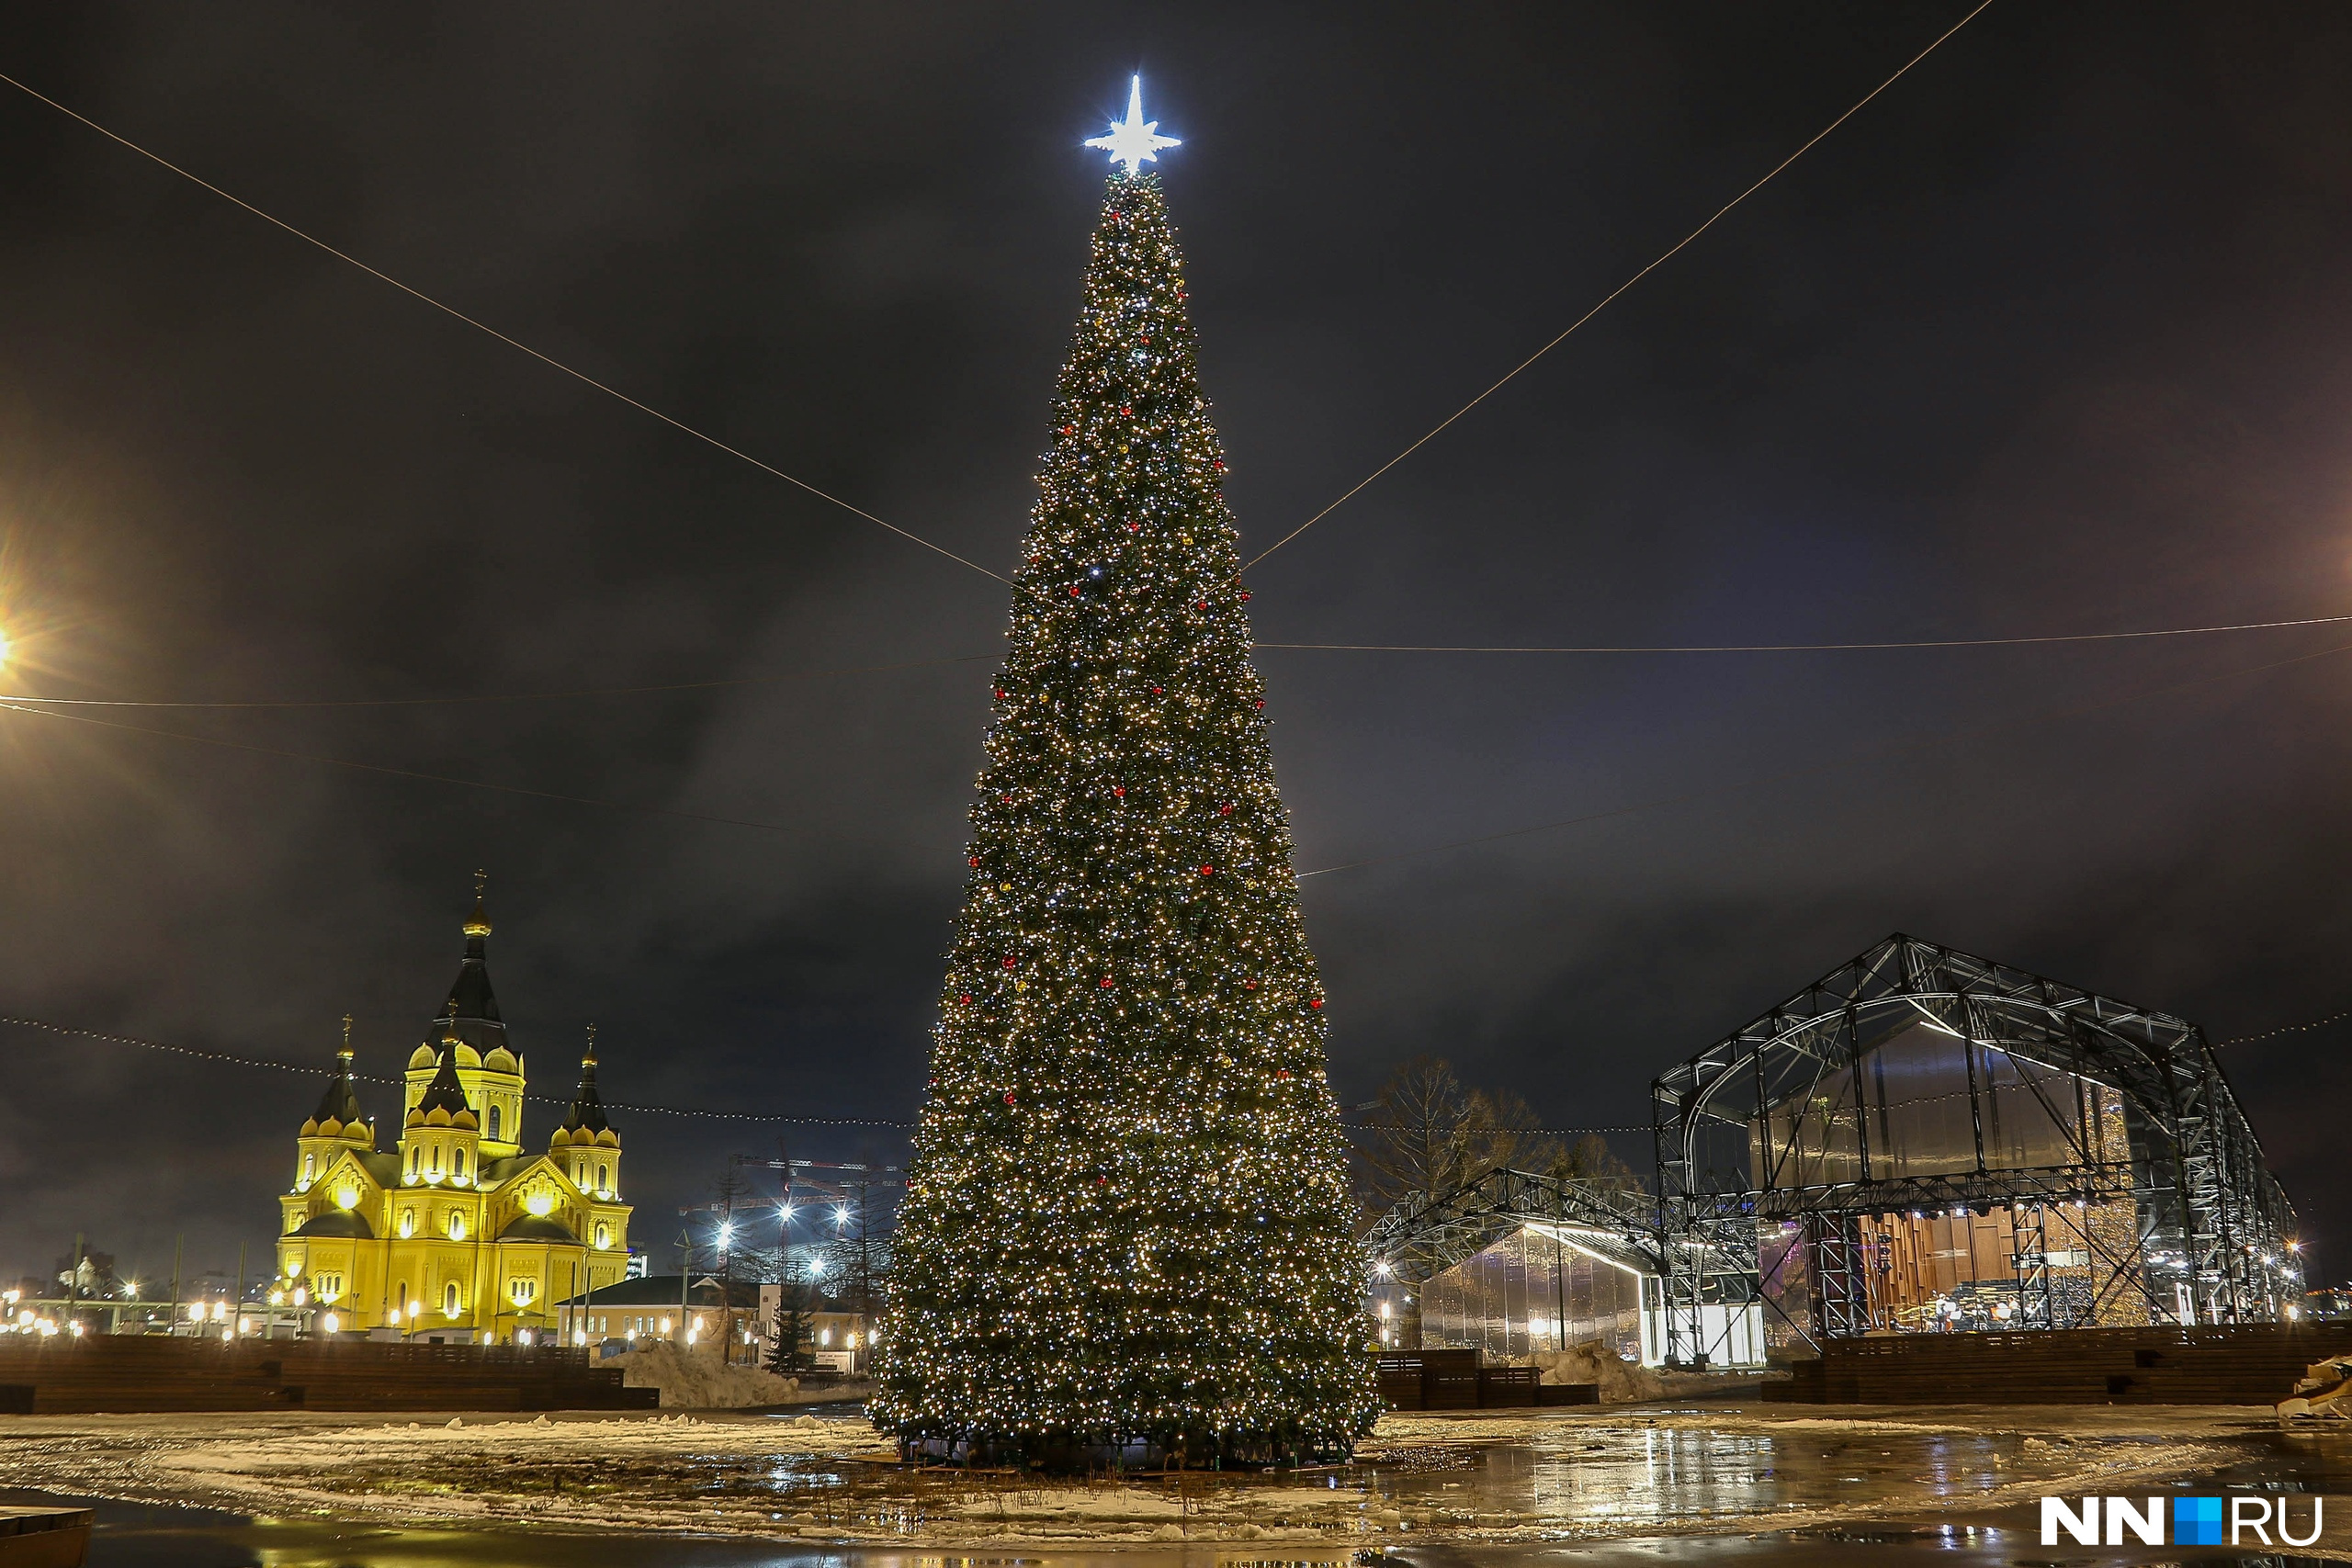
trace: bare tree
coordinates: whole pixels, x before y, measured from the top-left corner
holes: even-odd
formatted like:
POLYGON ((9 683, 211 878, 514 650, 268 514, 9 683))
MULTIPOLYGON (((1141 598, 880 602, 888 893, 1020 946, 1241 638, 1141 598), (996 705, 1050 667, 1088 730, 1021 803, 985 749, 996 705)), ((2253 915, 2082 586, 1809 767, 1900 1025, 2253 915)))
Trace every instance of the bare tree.
POLYGON ((756 1279, 763 1271, 749 1235, 739 1235, 738 1209, 743 1210, 743 1222, 751 1218, 753 1189, 741 1164, 731 1159, 713 1180, 711 1190, 720 1219, 715 1239, 717 1253, 715 1259, 722 1300, 720 1309, 722 1358, 730 1360, 736 1358, 739 1337, 733 1287, 739 1261, 750 1265, 746 1271, 756 1279))
POLYGON ((1631 1166, 1615 1155, 1602 1135, 1588 1132, 1565 1150, 1555 1145, 1551 1161, 1543 1168, 1546 1174, 1564 1179, 1582 1180, 1620 1195, 1643 1190, 1643 1183, 1631 1166))
POLYGON ((1559 1156, 1557 1147, 1536 1131, 1536 1117, 1522 1099, 1512 1093, 1491 1094, 1464 1088, 1444 1058, 1420 1055, 1400 1066, 1379 1094, 1377 1117, 1369 1126, 1377 1135, 1363 1156, 1370 1171, 1369 1189, 1374 1206, 1384 1208, 1409 1199, 1430 1200, 1443 1196, 1504 1166, 1542 1168, 1559 1156))

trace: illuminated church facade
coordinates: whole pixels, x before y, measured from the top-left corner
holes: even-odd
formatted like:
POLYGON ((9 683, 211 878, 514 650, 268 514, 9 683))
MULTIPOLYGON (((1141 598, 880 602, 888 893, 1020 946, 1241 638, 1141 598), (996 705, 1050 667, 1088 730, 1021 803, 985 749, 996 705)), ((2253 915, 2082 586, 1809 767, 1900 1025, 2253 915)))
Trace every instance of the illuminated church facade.
POLYGON ((439 1014, 406 1065, 401 1132, 390 1149, 378 1149, 376 1126, 358 1103, 348 1031, 324 1098, 299 1132, 294 1184, 283 1194, 273 1303, 320 1334, 392 1334, 447 1342, 545 1342, 560 1330, 556 1303, 625 1278, 630 1207, 620 1199, 620 1144, 599 1098, 593 1028, 572 1104, 541 1153, 525 1152, 526 1061, 509 1040, 487 975, 486 941, 492 929, 478 897, 458 975, 439 1014))

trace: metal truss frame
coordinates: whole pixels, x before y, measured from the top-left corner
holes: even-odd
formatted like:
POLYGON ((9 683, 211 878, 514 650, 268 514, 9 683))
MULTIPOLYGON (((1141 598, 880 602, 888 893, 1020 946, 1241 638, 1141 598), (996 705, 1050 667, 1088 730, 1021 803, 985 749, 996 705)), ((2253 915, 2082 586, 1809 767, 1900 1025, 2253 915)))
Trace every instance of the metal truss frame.
MULTIPOLYGON (((2040 1236, 2042 1205, 2134 1201, 2137 1240, 2124 1257, 2100 1246, 2109 1294, 2135 1293, 2154 1320, 2177 1319, 2186 1300, 2199 1322, 2271 1321, 2301 1288, 2288 1249, 2295 1217, 2210 1045, 2195 1024, 1897 932, 1663 1076, 1651 1088, 1668 1362, 1702 1365, 1722 1349, 1708 1343, 1706 1306, 1757 1300, 1758 1221, 1798 1221, 1809 1247, 1815 1332, 1838 1337, 1865 1331, 1864 1258, 1854 1222, 1863 1215, 2010 1209, 2040 1236), (1915 1021, 1951 1037, 1964 1064, 1974 1168, 1929 1176, 1897 1173, 1871 1144, 1871 1117, 1889 1109, 1871 1102, 1864 1057, 1876 1044, 1915 1021), (2001 1090, 2035 1096, 2070 1145, 2064 1164, 2013 1169, 1986 1156, 1987 1116, 2002 1072, 2001 1090), (1849 1137, 1852 1167, 1834 1179, 1802 1146, 1801 1124, 1849 1137), (2120 1110, 2125 1149, 2101 1136, 2120 1110)), ((2021 1319, 2054 1325, 2044 1238, 2038 1261, 2020 1260, 2021 1319)))
POLYGON ((1577 1179, 1555 1177, 1504 1167, 1444 1195, 1406 1200, 1383 1213, 1365 1238, 1372 1257, 1400 1282, 1419 1282, 1470 1258, 1531 1221, 1589 1228, 1618 1235, 1635 1246, 1664 1270, 1657 1207, 1648 1193, 1577 1179))

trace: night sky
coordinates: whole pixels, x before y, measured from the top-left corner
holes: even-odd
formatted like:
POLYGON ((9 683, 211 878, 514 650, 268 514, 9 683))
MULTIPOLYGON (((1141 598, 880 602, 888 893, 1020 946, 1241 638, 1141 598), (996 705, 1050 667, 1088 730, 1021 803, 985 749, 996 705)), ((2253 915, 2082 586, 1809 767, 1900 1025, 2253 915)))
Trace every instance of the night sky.
MULTIPOLYGON (((260 1259, 345 1011, 366 1071, 397 1071, 453 977, 476 868, 490 872, 491 972, 538 1092, 565 1095, 592 1020, 611 1100, 895 1121, 915 1108, 1009 592, 555 371, 0 86, 0 621, 18 648, 7 691, 148 701, 424 700, 399 706, 75 711, 254 750, 0 711, 0 1012, 311 1066, 300 1077, 0 1027, 0 1274, 45 1266, 80 1231, 153 1278, 185 1232, 190 1270, 260 1259), (618 803, 604 807, 333 766, 304 755, 618 803), (714 681, 697 691, 460 701, 714 681)), ((591 376, 999 572, 1012 570, 1106 165, 1089 151, 1137 69, 1173 151, 1163 164, 1247 548, 1278 539, 1530 353, 1880 83, 1968 5, 1860 4, 1481 6, 14 6, 0 69, 245 199, 591 376)), ((2352 14, 2340 6, 1996 4, 1798 164, 1473 413, 1250 573, 1266 642, 1546 645, 1871 641, 2136 630, 2352 612, 2352 14)), ((2352 1008, 2351 626, 2130 642, 1945 650, 1597 656, 1263 650, 1277 760, 1299 847, 1303 885, 1345 1099, 1425 1051, 1566 1126, 1645 1122, 1649 1078, 1896 929, 2245 1035, 2352 1008), (1459 840, 1612 814, 1464 849, 1459 840)), ((2330 1276, 2352 1265, 2340 1149, 2350 1022, 2230 1049, 2226 1061, 2330 1276)), ((729 1152, 895 1158, 899 1135, 619 1114, 639 1244, 665 1244, 729 1152)), ((397 1091, 362 1088, 389 1145, 397 1091)))

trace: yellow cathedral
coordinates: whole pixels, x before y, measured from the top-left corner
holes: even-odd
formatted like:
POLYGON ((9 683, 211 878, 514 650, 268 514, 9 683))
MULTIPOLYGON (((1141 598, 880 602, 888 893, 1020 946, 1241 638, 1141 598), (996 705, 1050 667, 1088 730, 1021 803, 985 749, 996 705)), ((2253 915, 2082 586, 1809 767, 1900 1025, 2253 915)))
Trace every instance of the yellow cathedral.
POLYGON ((291 1310, 313 1335, 394 1335, 443 1342, 550 1342, 561 1330, 555 1303, 625 1278, 630 1207, 620 1201, 620 1145, 598 1096, 593 1026, 575 1097, 543 1155, 524 1153, 525 1058, 510 1043, 486 971, 486 940, 492 931, 478 895, 458 976, 441 1011, 407 1064, 401 1131, 392 1151, 378 1151, 375 1127, 357 1101, 348 1021, 336 1071, 316 1111, 300 1129, 294 1185, 283 1196, 274 1307, 291 1310))

